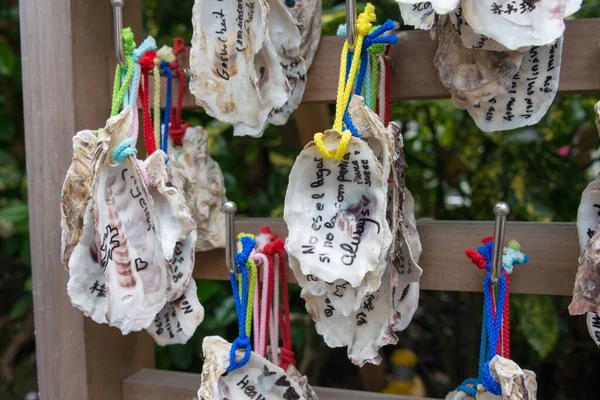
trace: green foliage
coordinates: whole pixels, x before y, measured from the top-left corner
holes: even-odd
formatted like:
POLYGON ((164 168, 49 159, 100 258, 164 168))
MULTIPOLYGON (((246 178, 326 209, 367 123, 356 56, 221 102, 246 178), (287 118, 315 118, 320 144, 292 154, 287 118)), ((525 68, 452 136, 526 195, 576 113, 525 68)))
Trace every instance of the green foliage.
POLYGON ((522 333, 531 347, 536 351, 541 359, 545 359, 555 348, 558 343, 559 337, 559 320, 557 310, 551 296, 535 295, 513 295, 511 304, 513 312, 516 314, 517 327, 522 333))

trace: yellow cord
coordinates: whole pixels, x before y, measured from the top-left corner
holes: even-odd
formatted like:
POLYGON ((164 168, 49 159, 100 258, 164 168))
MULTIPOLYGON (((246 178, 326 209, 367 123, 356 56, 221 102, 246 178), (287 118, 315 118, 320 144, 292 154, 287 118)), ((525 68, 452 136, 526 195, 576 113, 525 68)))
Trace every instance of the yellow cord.
MULTIPOLYGON (((257 271, 257 267, 254 261, 249 257, 246 264, 247 269, 250 274, 248 292, 248 299, 246 315, 246 334, 249 338, 251 336, 252 320, 253 314, 254 294, 256 289, 257 271)), ((236 277, 238 284, 239 293, 242 293, 242 278, 241 274, 237 274, 236 277)), ((237 235, 238 240, 245 236, 249 237, 254 240, 256 235, 241 232, 237 235)))
POLYGON ((359 15, 356 22, 357 34, 357 38, 354 47, 356 49, 353 55, 349 73, 346 80, 345 75, 347 64, 347 58, 349 47, 347 40, 344 44, 340 61, 340 69, 337 94, 336 99, 336 111, 333 129, 341 134, 340 143, 335 151, 328 151, 323 142, 323 133, 316 133, 314 137, 314 141, 321 154, 326 158, 333 158, 340 162, 346 151, 351 138, 351 132, 348 130, 343 131, 343 117, 351 96, 354 82, 358 70, 364 37, 368 34, 372 26, 372 24, 376 19, 374 6, 370 3, 368 3, 363 13, 359 15))

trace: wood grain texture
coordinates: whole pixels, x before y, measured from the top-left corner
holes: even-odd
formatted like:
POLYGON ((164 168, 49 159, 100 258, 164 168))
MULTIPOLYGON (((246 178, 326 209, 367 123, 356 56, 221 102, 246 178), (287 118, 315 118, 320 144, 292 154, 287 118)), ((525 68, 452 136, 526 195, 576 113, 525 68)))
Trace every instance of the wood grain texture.
MULTIPOLYGON (((410 31, 402 34, 398 44, 393 46, 390 51, 395 67, 391 83, 391 95, 393 100, 403 100, 448 98, 449 94, 443 86, 433 68, 433 61, 437 48, 437 40, 430 39, 429 32, 421 31, 410 31)), ((600 50, 598 44, 600 33, 600 18, 573 20, 566 21, 566 28, 561 67, 559 92, 567 94, 594 92, 600 92, 600 50)), ((335 102, 339 70, 340 55, 344 39, 340 37, 326 36, 321 39, 320 45, 308 75, 308 83, 302 102, 335 102)), ((193 96, 188 92, 183 103, 186 108, 197 108, 193 96)))
MULTIPOLYGON (((110 110, 110 90, 104 83, 114 70, 114 59, 112 32, 112 11, 108 1, 84 0, 27 0, 20 3, 24 106, 31 241, 37 367, 40 399, 119 399, 121 394, 121 382, 124 377, 141 368, 154 366, 154 347, 144 333, 122 339, 119 330, 98 325, 84 318, 80 311, 71 306, 66 291, 68 276, 60 261, 60 191, 72 154, 71 138, 77 130, 84 128, 92 129, 104 126, 110 110)), ((125 23, 133 25, 136 32, 141 30, 141 0, 128 0, 125 11, 125 23)))
MULTIPOLYGON (((201 375, 192 373, 178 372, 150 369, 144 369, 137 372, 126 379, 123 384, 123 400, 196 400, 201 381, 201 375)), ((315 390, 320 400, 418 400, 414 397, 402 396, 395 396, 376 393, 328 388, 314 387, 315 390)), ((435 399, 419 398, 421 400, 433 400, 435 399)))
MULTIPOLYGON (((521 243, 523 251, 530 255, 530 262, 523 267, 516 266, 511 279, 511 293, 571 295, 578 263, 579 248, 575 223, 540 223, 508 222, 506 230, 506 240, 515 239, 521 243)), ((476 292, 482 291, 483 273, 472 264, 463 253, 469 248, 476 249, 483 237, 493 235, 493 222, 441 221, 427 221, 419 220, 417 225, 423 247, 423 251, 419 263, 424 270, 420 283, 421 289, 428 290, 464 291, 476 292)), ((205 253, 197 253, 194 278, 229 280, 222 250, 215 250, 205 253)), ((236 222, 236 231, 256 233, 265 225, 269 225, 280 238, 286 238, 287 228, 282 220, 272 219, 241 219, 236 222)), ((296 282, 290 270, 288 270, 288 281, 296 282)))

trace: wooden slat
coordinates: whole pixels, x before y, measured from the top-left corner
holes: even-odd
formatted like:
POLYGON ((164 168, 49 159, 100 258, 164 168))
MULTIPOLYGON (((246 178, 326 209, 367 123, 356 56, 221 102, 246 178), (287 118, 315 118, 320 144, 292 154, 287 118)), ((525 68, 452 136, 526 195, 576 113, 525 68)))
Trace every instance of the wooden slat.
MULTIPOLYGON (((110 87, 104 84, 109 75, 108 66, 114 63, 111 7, 108 1, 86 0, 29 0, 20 2, 21 39, 23 70, 23 86, 31 244, 38 386, 41 399, 79 399, 83 400, 120 399, 122 379, 138 369, 154 366, 154 346, 151 339, 144 333, 123 337, 118 330, 93 323, 71 305, 66 292, 68 273, 61 264, 59 254, 61 234, 59 204, 62 183, 72 155, 72 137, 78 129, 103 127, 110 110, 110 87)), ((128 0, 124 12, 125 23, 141 31, 141 0, 128 0)))
MULTIPOLYGON (((390 53, 395 65, 395 71, 392 76, 391 87, 392 100, 401 100, 443 98, 449 97, 447 90, 443 87, 433 67, 433 61, 437 48, 437 41, 430 38, 429 32, 421 31, 411 31, 404 33, 397 45, 392 46, 390 53)), ((559 91, 566 94, 594 92, 600 92, 600 50, 598 44, 600 33, 600 18, 566 21, 567 25, 563 49, 559 91)), ((304 93, 303 102, 335 102, 339 69, 339 60, 344 38, 327 36, 321 38, 321 42, 308 76, 308 85, 304 93)), ((188 91, 183 104, 188 108, 197 108, 193 97, 188 91)))
MULTIPOLYGON (((571 295, 578 262, 579 248, 575 223, 543 223, 509 222, 506 229, 506 238, 519 240, 523 249, 530 257, 530 262, 524 267, 516 267, 511 278, 511 293, 522 293, 562 295, 571 295)), ((471 264, 464 254, 467 248, 476 248, 482 237, 493 235, 493 222, 439 221, 417 221, 418 229, 423 247, 420 264, 424 271, 420 281, 421 289, 430 290, 465 291, 482 291, 483 274, 471 264)), ((229 280, 222 250, 215 250, 205 253, 197 253, 194 278, 229 280)), ((265 225, 269 225, 279 237, 286 238, 287 228, 282 220, 272 219, 241 219, 236 222, 236 231, 241 232, 258 232, 265 225)), ((289 282, 295 282, 293 275, 288 271, 289 282)))
MULTIPOLYGON (((137 372, 123 381, 123 400, 196 400, 201 381, 201 375, 191 373, 167 371, 151 369, 144 369, 137 372)), ((318 387, 314 388, 320 400, 418 400, 414 397, 404 396, 396 396, 367 392, 318 387)), ((433 400, 435 399, 419 398, 419 400, 433 400)))

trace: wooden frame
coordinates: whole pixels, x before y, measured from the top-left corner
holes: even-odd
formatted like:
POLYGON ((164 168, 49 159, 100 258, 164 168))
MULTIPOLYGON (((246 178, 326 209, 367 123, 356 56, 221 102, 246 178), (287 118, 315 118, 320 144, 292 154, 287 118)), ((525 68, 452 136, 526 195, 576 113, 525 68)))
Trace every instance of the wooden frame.
MULTIPOLYGON (((67 272, 62 268, 59 257, 60 239, 59 208, 60 188, 71 157, 71 138, 78 129, 102 127, 110 109, 110 93, 115 62, 111 26, 111 9, 108 0, 24 0, 20 2, 27 167, 29 187, 32 266, 39 389, 41 399, 93 400, 100 399, 181 399, 194 397, 200 381, 198 375, 154 370, 154 342, 145 332, 122 336, 118 330, 94 323, 72 307, 66 293, 67 272)), ((570 295, 579 251, 574 224, 509 223, 507 237, 519 239, 532 257, 531 268, 516 271, 512 286, 513 292, 570 295)), ((481 237, 492 233, 492 223, 419 221, 419 229, 425 251, 420 259, 425 271, 421 287, 431 290, 481 291, 481 274, 471 266, 462 253, 465 248, 476 246, 481 237)), ((396 69, 392 79, 392 97, 396 100, 448 97, 433 70, 432 61, 436 46, 425 32, 409 32, 391 52, 396 69)), ((564 47, 560 91, 564 93, 600 92, 600 54, 596 43, 600 34, 600 19, 568 21, 564 47)), ((305 96, 305 102, 331 102, 335 99, 336 69, 342 38, 324 37, 309 76, 309 84, 305 96)), ((195 276, 204 279, 225 279, 227 275, 221 250, 198 255, 195 276)), ((281 220, 254 219, 238 221, 238 230, 255 231, 269 223, 280 236, 285 236, 285 226, 281 220)), ((388 399, 384 395, 348 392, 334 389, 319 389, 323 399, 388 399)), ((138 35, 141 30, 141 0, 128 0, 125 9, 125 24, 131 26, 138 35)), ((187 107, 195 107, 189 94, 185 103, 187 107)))

